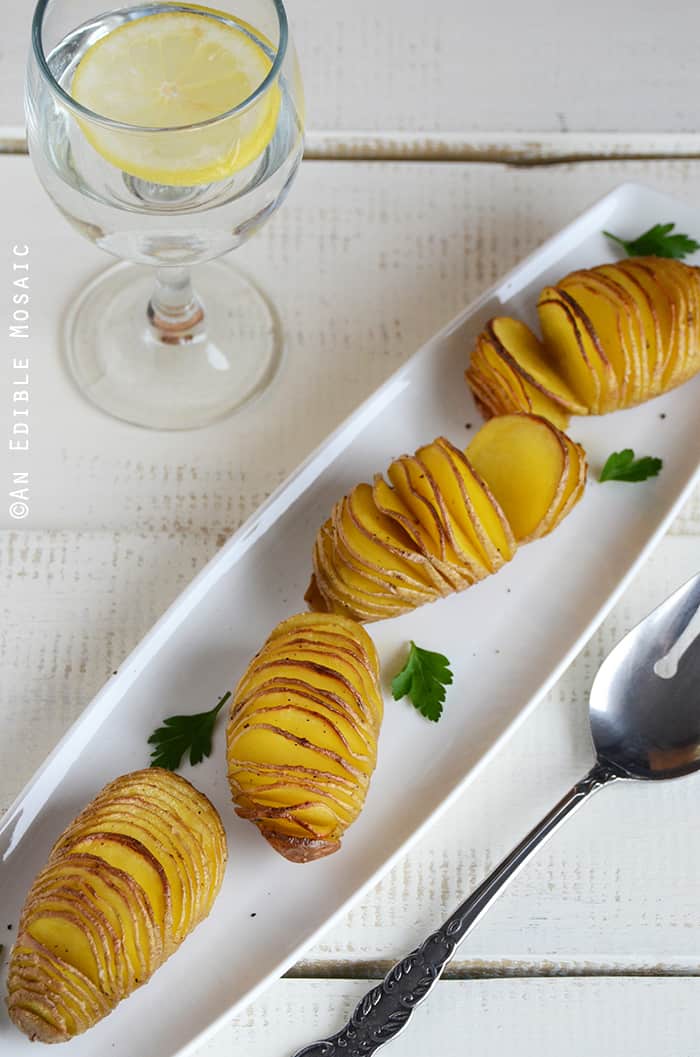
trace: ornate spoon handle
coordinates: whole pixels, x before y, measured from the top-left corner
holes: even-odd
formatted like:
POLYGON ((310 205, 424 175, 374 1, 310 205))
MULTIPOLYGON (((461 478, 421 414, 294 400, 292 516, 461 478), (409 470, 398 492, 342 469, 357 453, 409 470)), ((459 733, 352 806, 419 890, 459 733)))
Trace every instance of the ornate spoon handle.
POLYGON ((566 795, 439 928, 411 953, 392 968, 381 983, 369 991, 358 1004, 346 1025, 338 1033, 303 1048, 293 1057, 369 1057, 406 1027, 414 1010, 427 996, 438 980, 457 947, 498 895, 547 837, 595 791, 621 775, 599 761, 566 795))

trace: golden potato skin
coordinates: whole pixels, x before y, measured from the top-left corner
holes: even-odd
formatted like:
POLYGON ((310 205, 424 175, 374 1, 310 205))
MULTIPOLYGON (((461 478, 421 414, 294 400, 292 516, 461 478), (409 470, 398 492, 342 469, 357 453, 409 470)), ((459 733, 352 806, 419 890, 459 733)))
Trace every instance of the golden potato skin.
POLYGON ((305 863, 338 851, 344 833, 361 811, 376 762, 377 742, 383 714, 378 661, 372 640, 358 623, 337 614, 302 613, 279 623, 248 667, 233 694, 227 730, 228 777, 237 815, 253 822, 273 848, 292 862, 305 863))
POLYGON ((487 417, 517 411, 534 411, 563 428, 568 414, 600 414, 640 404, 686 382, 700 370, 700 270, 680 261, 653 257, 636 257, 573 272, 541 292, 537 306, 544 343, 540 343, 524 324, 504 317, 491 320, 478 338, 465 375, 479 407, 487 417))
POLYGON ((548 533, 568 514, 583 493, 587 469, 584 451, 543 416, 516 413, 491 420, 476 436, 465 454, 443 437, 393 461, 388 470, 389 483, 377 475, 372 486, 360 484, 336 504, 329 519, 321 526, 313 550, 313 575, 305 598, 313 611, 341 614, 364 623, 390 617, 476 584, 511 559, 518 545, 548 533))
POLYGON ((120 1001, 145 982, 196 925, 207 916, 221 886, 227 856, 225 833, 218 813, 209 800, 182 777, 157 767, 125 775, 108 784, 65 830, 54 845, 45 868, 35 878, 23 908, 9 964, 7 1005, 11 1019, 30 1039, 50 1043, 69 1041, 112 1011, 120 1001))

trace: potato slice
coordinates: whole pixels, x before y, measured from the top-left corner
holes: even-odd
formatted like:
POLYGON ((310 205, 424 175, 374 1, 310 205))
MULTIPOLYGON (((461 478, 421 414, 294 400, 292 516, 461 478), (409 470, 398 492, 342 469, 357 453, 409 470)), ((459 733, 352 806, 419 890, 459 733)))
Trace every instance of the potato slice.
POLYGON ((25 935, 14 946, 8 974, 8 992, 12 997, 13 1020, 21 1021, 22 1029, 30 1038, 48 1043, 62 1042, 84 1031, 114 1008, 114 999, 108 999, 96 985, 60 958, 55 958, 40 944, 25 935), (60 1001, 52 1001, 53 994, 60 994, 60 1001))
POLYGON ((587 407, 577 399, 572 389, 567 386, 550 361, 543 345, 527 325, 518 320, 507 317, 496 317, 487 324, 486 331, 491 337, 495 349, 500 357, 512 366, 525 383, 530 383, 526 391, 539 393, 566 414, 586 415, 587 407))
MULTIPOLYGON (((348 510, 356 526, 368 537, 388 553, 386 569, 406 569, 432 592, 434 597, 448 593, 449 589, 444 579, 429 559, 425 548, 419 542, 416 550, 420 531, 407 509, 380 475, 376 475, 372 486, 361 485, 352 490, 348 497, 348 510)), ((367 550, 368 557, 375 553, 367 550)))
POLYGON ((505 514, 488 484, 461 451, 443 437, 439 437, 435 442, 448 458, 450 464, 473 508, 475 516, 475 526, 485 549, 486 557, 492 572, 497 571, 505 562, 510 561, 517 548, 516 540, 505 514))
POLYGON ((107 786, 66 829, 53 846, 47 866, 34 880, 23 909, 8 972, 8 1008, 12 1021, 31 1038, 49 1042, 65 1041, 86 1030, 147 979, 184 937, 208 913, 221 885, 226 857, 225 835, 219 817, 209 801, 185 780, 169 772, 154 768, 124 776, 107 786))
POLYGON ((489 384, 499 387, 504 402, 511 405, 514 410, 530 411, 530 396, 523 377, 514 365, 505 358, 500 355, 499 345, 487 326, 486 331, 479 337, 475 353, 483 359, 485 372, 489 384))
POLYGON ((537 307, 545 345, 556 369, 580 402, 593 414, 601 413, 602 386, 600 377, 595 365, 598 353, 580 318, 568 301, 563 298, 555 288, 549 287, 542 291, 537 307))
POLYGON ((559 431, 546 419, 520 415, 510 415, 491 419, 474 438, 467 449, 467 457, 491 488, 508 520, 518 543, 529 541, 547 533, 554 526, 556 514, 565 497, 568 469, 568 450, 559 431))
POLYGON ((343 649, 354 654, 378 676, 379 672, 379 661, 374 643, 365 630, 354 622, 332 614, 324 616, 318 615, 313 616, 305 612, 288 618, 280 622, 269 636, 270 641, 282 636, 286 639, 288 635, 310 637, 311 641, 322 641, 330 637, 335 644, 342 645, 343 649))
POLYGON ((177 818, 163 816, 157 805, 136 797, 109 798, 106 803, 94 804, 94 812, 71 826, 71 841, 88 834, 104 832, 129 836, 141 844, 159 863, 166 875, 171 906, 173 942, 178 945, 188 932, 193 913, 194 891, 205 883, 206 877, 202 861, 183 854, 175 833, 179 829, 180 842, 184 833, 177 818))
POLYGON ((319 665, 306 662, 275 659, 270 660, 266 654, 248 667, 235 692, 240 703, 260 688, 272 687, 276 689, 288 687, 295 692, 308 691, 336 704, 353 719, 356 724, 363 726, 374 722, 375 714, 371 701, 366 700, 353 678, 349 678, 330 663, 319 665))
POLYGON ((109 930, 105 919, 91 906, 82 906, 78 895, 61 892, 41 891, 40 897, 31 900, 24 910, 22 927, 26 934, 52 954, 65 960, 83 974, 115 1004, 120 990, 113 935, 109 930))
POLYGON ((682 292, 683 300, 682 312, 680 325, 685 337, 685 351, 684 362, 675 375, 674 384, 679 385, 695 375, 700 369, 700 270, 676 260, 665 259, 658 262, 662 269, 672 276, 682 292))
POLYGON ((485 418, 500 414, 531 410, 530 401, 523 382, 511 371, 500 365, 500 369, 493 363, 487 352, 488 344, 481 334, 472 353, 465 377, 477 404, 485 418))
POLYGON ((680 384, 690 376, 686 371, 690 356, 691 331, 688 325, 688 318, 692 315, 691 302, 695 302, 695 290, 684 281, 684 273, 687 267, 680 262, 667 259, 652 259, 647 261, 649 269, 657 280, 664 283, 673 309, 675 345, 670 354, 661 382, 662 390, 665 391, 680 384))
MULTIPOLYGON (((619 315, 619 325, 622 336, 628 338, 633 368, 633 377, 627 399, 627 407, 646 400, 651 390, 650 360, 648 350, 649 336, 647 332, 647 321, 648 313, 643 310, 646 306, 643 290, 632 282, 622 283, 620 271, 612 275, 600 266, 589 271, 589 281, 596 285, 602 284, 618 307, 619 315)), ((653 318, 651 324, 651 337, 654 333, 653 318)))
POLYGON ((370 639, 358 624, 333 614, 298 614, 275 628, 238 683, 232 702, 227 730, 227 753, 229 780, 237 813, 255 824, 274 849, 292 861, 305 862, 337 851, 345 831, 361 811, 376 760, 377 739, 384 706, 378 682, 378 661, 370 639))
POLYGON ((265 653, 264 668, 281 662, 286 666, 293 664, 313 665, 320 670, 325 669, 341 676, 349 686, 356 687, 363 704, 373 702, 376 689, 376 673, 365 664, 357 662, 351 654, 334 646, 328 646, 320 642, 314 643, 309 640, 300 643, 289 634, 279 643, 269 643, 265 653))
POLYGON ((675 351, 677 347, 676 323, 676 309, 671 291, 666 283, 660 280, 659 276, 649 265, 650 258, 633 258, 618 262, 617 268, 635 277, 647 292, 653 305, 657 324, 657 353, 659 361, 657 366, 659 391, 663 391, 670 373, 673 369, 675 351))
POLYGON ((372 758, 373 750, 371 735, 373 725, 358 719, 357 715, 339 705, 337 701, 307 687, 285 684, 282 679, 272 682, 264 683, 254 691, 246 694, 240 705, 239 723, 243 723, 249 714, 261 718, 268 716, 276 725, 278 721, 293 733, 301 730, 305 737, 311 724, 317 725, 320 741, 332 749, 334 742, 348 752, 359 768, 363 769, 364 763, 372 758))
MULTIPOLYGON (((567 478, 560 499, 559 503, 554 511, 547 532, 552 531, 571 511, 578 501, 582 498, 587 478, 587 461, 584 449, 565 434, 562 434, 562 439, 567 449, 567 478)), ((543 531, 541 535, 547 534, 543 531)))
POLYGON ((357 525, 350 512, 348 500, 344 497, 334 508, 332 515, 334 531, 333 540, 340 560, 372 583, 375 591, 379 588, 400 597, 407 602, 417 605, 433 600, 436 591, 414 576, 409 576, 401 567, 404 563, 394 559, 357 525), (382 558, 386 562, 385 569, 380 564, 382 558))
POLYGON ((417 462, 426 468, 426 474, 431 473, 441 510, 441 515, 459 561, 469 573, 470 581, 475 583, 493 571, 490 542, 486 536, 474 510, 474 506, 462 479, 455 469, 448 453, 440 444, 434 443, 418 449, 416 456, 417 462))
POLYGON ((395 585, 388 586, 384 589, 358 574, 343 560, 334 537, 331 522, 327 522, 320 531, 316 540, 313 555, 313 564, 315 580, 319 590, 325 599, 329 610, 339 607, 347 614, 360 616, 364 620, 373 620, 398 615, 412 607, 403 598, 395 585))
POLYGON ((580 335, 588 361, 598 376, 600 384, 599 413, 603 414, 616 409, 620 402, 620 388, 615 371, 597 333, 593 322, 581 304, 559 284, 556 289, 559 296, 570 309, 580 335))
POLYGON ((491 382, 495 383, 498 376, 507 389, 507 395, 501 401, 501 414, 522 412, 542 414, 559 426, 564 427, 569 422, 569 413, 547 395, 535 386, 526 378, 518 372, 517 367, 513 365, 501 354, 498 343, 494 340, 483 341, 484 354, 491 374, 491 382))
POLYGON ((421 476, 421 467, 414 467, 412 475, 408 468, 409 456, 403 456, 391 462, 387 474, 395 496, 409 512, 423 533, 416 536, 416 542, 423 546, 425 552, 431 559, 456 564, 456 558, 452 563, 447 560, 449 545, 439 511, 435 505, 433 490, 429 483, 424 483, 423 487, 416 487, 421 476))
POLYGON ((625 288, 635 300, 641 317, 644 339, 642 347, 642 358, 646 360, 648 380, 644 393, 646 399, 661 392, 661 388, 665 354, 664 347, 664 339, 661 332, 661 322, 652 295, 653 287, 649 282, 645 282, 643 277, 623 267, 626 262, 622 261, 612 265, 600 266, 598 270, 607 277, 611 278, 625 288))
MULTIPOLYGON (((446 573, 457 590, 470 585, 483 575, 477 555, 470 549, 468 539, 459 534, 455 523, 450 516, 447 499, 431 471, 429 446, 418 451, 415 456, 403 456, 389 467, 388 474, 393 481, 392 475, 400 466, 404 472, 409 491, 405 494, 418 496, 429 507, 438 527, 443 544, 441 558, 447 565, 446 573), (463 541, 467 550, 462 550, 461 545, 463 541), (421 452, 427 458, 421 459, 421 452)), ((396 480, 401 484, 401 476, 397 475, 396 480)))
POLYGON ((70 893, 82 909, 98 910, 105 919, 112 936, 117 937, 124 957, 116 958, 114 966, 123 972, 117 989, 132 990, 146 980, 162 961, 164 954, 160 936, 154 925, 150 905, 141 888, 127 875, 94 856, 67 855, 60 858, 47 866, 33 886, 34 900, 42 909, 46 907, 46 897, 52 894, 70 893))
POLYGON ((198 847, 203 851, 208 884, 196 888, 197 900, 193 919, 190 923, 190 930, 208 915, 221 885, 226 862, 226 837, 220 819, 207 797, 180 776, 159 768, 152 767, 144 771, 134 773, 118 780, 106 789, 116 792, 126 791, 141 796, 164 810, 177 814, 188 835, 186 845, 183 837, 183 850, 194 856, 199 854, 198 847))
POLYGON ((605 286, 601 278, 597 283, 592 274, 578 272, 565 277, 556 288, 570 297, 575 303, 587 322, 589 332, 593 335, 599 354, 609 362, 615 375, 617 386, 616 394, 609 398, 609 409, 626 406, 638 398, 638 368, 635 356, 636 348, 631 334, 629 317, 613 291, 605 286))
POLYGON ((424 552, 430 563, 446 583, 451 591, 463 589, 469 582, 468 573, 461 570, 458 560, 450 543, 438 509, 435 506, 431 483, 421 479, 421 471, 419 466, 413 466, 410 471, 406 463, 408 456, 395 460, 389 467, 387 474, 391 482, 393 493, 409 511, 424 532, 424 552))

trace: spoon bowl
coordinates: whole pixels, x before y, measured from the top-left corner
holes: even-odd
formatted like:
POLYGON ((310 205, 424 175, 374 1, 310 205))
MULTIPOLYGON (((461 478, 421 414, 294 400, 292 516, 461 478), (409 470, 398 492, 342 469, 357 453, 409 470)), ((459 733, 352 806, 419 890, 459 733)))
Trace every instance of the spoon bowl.
POLYGON ((602 664, 594 680, 589 700, 591 730, 599 761, 619 771, 621 776, 647 780, 680 777, 700 769, 700 609, 700 575, 698 573, 655 609, 617 644, 602 664))

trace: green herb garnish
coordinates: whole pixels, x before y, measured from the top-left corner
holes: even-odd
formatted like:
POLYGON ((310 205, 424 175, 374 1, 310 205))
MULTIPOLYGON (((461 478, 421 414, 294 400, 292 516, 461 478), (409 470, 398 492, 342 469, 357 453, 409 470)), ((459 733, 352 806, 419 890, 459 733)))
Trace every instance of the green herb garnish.
POLYGON ((673 233, 675 223, 665 223, 655 225, 635 239, 631 240, 625 240, 607 231, 602 232, 606 237, 623 247, 629 256, 652 256, 676 259, 680 259, 700 249, 700 243, 683 233, 673 233))
POLYGON ((602 470, 599 478, 601 482, 612 480, 631 482, 640 482, 659 474, 663 464, 661 458, 646 456, 635 460, 633 449, 625 449, 619 452, 613 452, 608 458, 602 470))
POLYGON ((150 766, 163 768, 175 771, 180 765, 183 757, 189 750, 189 761, 191 765, 196 765, 211 754, 213 733, 218 714, 231 695, 228 691, 211 710, 193 715, 177 715, 166 718, 162 726, 156 729, 148 739, 148 744, 153 746, 150 766))
POLYGON ((436 722, 441 718, 446 692, 445 687, 453 682, 453 675, 450 669, 448 658, 441 654, 423 649, 411 641, 408 657, 405 665, 392 681, 392 693, 395 701, 407 696, 418 711, 429 720, 436 722))

